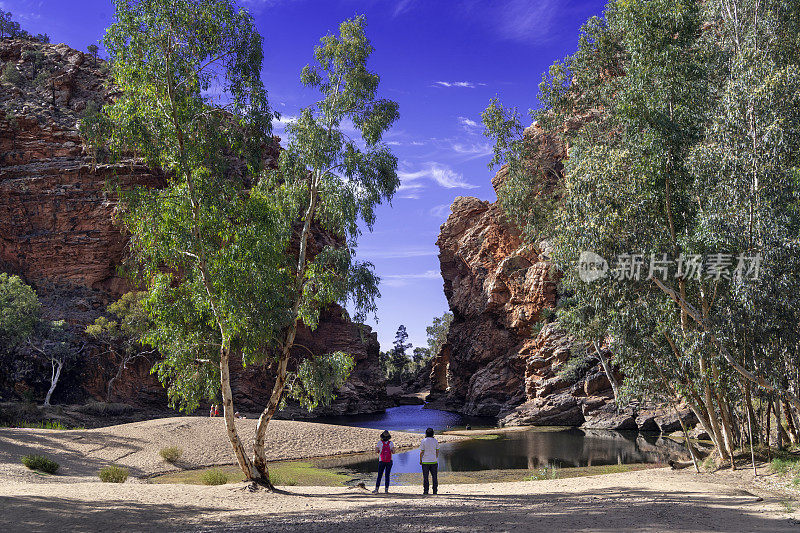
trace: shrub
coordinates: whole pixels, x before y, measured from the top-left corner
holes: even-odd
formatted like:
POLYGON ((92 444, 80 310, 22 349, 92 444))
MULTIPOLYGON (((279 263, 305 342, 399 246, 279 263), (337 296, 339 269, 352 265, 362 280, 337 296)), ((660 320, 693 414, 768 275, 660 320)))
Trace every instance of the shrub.
POLYGON ((21 462, 29 469, 43 472, 51 474, 55 474, 59 467, 58 463, 44 456, 38 455, 26 455, 21 458, 21 462))
POLYGON ((568 381, 576 381, 582 377, 597 362, 595 358, 587 355, 580 356, 575 356, 571 358, 558 370, 557 375, 562 378, 568 381))
POLYGON ((21 74, 13 63, 8 63, 3 70, 2 75, 2 80, 8 83, 19 86, 23 84, 23 78, 21 74))
POLYGON ((222 471, 218 469, 212 469, 203 473, 201 477, 201 481, 206 485, 222 485, 228 483, 228 476, 222 471))
POLYGON ((162 448, 159 453, 162 458, 167 462, 172 463, 176 462, 182 455, 183 451, 182 449, 176 446, 169 446, 171 447, 162 448))
POLYGON ((115 465, 111 465, 103 468, 99 472, 99 477, 103 482, 116 483, 124 483, 127 479, 130 471, 126 468, 115 465))

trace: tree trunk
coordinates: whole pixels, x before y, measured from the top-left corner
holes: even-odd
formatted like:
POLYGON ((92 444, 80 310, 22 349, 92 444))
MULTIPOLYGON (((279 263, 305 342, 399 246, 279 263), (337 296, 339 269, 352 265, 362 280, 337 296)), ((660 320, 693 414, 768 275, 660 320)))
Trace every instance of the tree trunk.
POLYGON ((774 412, 776 420, 776 426, 778 443, 777 444, 778 449, 784 449, 785 444, 789 442, 789 439, 782 424, 782 421, 780 405, 780 398, 776 398, 772 405, 773 405, 774 412))
POLYGON ((51 359, 51 365, 52 369, 51 378, 51 384, 44 401, 43 406, 48 407, 51 405, 50 400, 53 392, 56 387, 61 372, 63 367, 63 360, 59 359, 51 359))
POLYGON ((702 376, 706 408, 709 420, 714 437, 715 443, 723 460, 726 461, 730 459, 728 455, 727 450, 721 428, 718 420, 710 384, 706 373, 707 371, 704 357, 700 356, 700 369, 702 376))
POLYGON ((671 400, 670 403, 678 419, 682 429, 684 436, 687 448, 697 473, 701 473, 699 467, 694 448, 690 440, 687 428, 674 403, 671 400))
POLYGON ((274 489, 269 479, 264 443, 267 428, 280 403, 287 377, 287 369, 291 350, 294 344, 299 318, 299 312, 304 286, 308 241, 311 231, 311 225, 317 208, 319 177, 315 171, 311 176, 309 191, 309 204, 305 214, 305 218, 299 241, 299 249, 295 285, 296 294, 291 316, 292 320, 287 331, 276 373, 276 379, 268 404, 260 416, 257 424, 253 444, 254 457, 253 462, 265 485, 272 490, 274 489))
POLYGON ((766 416, 765 425, 766 429, 765 442, 766 446, 769 448, 771 440, 771 420, 772 416, 771 412, 772 406, 772 400, 773 399, 769 398, 766 408, 766 416))
POLYGON ((750 441, 756 443, 761 442, 761 431, 758 423, 759 419, 755 414, 752 403, 752 397, 750 389, 750 382, 743 380, 745 395, 745 403, 747 412, 748 422, 750 426, 750 441))
POLYGON ((757 477, 757 470, 754 453, 754 435, 752 417, 751 418, 752 405, 750 405, 750 398, 749 383, 745 381, 744 385, 745 387, 745 400, 747 403, 745 410, 747 414, 749 430, 749 434, 748 438, 751 454, 751 459, 754 477, 757 477))
POLYGON ((798 442, 798 432, 797 427, 794 421, 793 414, 787 401, 783 400, 781 403, 783 407, 784 413, 785 419, 786 417, 788 431, 787 431, 789 439, 792 445, 796 445, 798 442))
POLYGON ((619 386, 607 359, 603 354, 596 340, 592 342, 600 360, 606 375, 611 385, 613 391, 615 402, 615 409, 619 410, 618 402, 619 392, 619 386))
POLYGON ((232 393, 230 383, 229 360, 230 354, 223 341, 223 346, 220 350, 220 377, 224 419, 229 440, 233 448, 239 466, 247 478, 254 481, 262 481, 258 472, 254 470, 240 439, 235 424, 234 409, 232 393))

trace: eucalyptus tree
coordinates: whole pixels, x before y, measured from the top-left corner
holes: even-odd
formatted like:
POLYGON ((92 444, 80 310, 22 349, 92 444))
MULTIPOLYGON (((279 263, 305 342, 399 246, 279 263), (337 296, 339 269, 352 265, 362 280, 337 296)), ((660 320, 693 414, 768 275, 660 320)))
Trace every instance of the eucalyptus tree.
POLYGON ((121 201, 116 214, 130 234, 130 271, 146 287, 140 302, 151 323, 141 342, 157 348, 163 357, 153 369, 167 385, 171 404, 192 411, 202 398, 213 398, 221 389, 227 432, 239 464, 248 477, 257 478, 235 427, 229 369, 230 357, 240 353, 244 364, 260 363, 268 357, 266 349, 285 321, 286 252, 290 230, 286 221, 292 212, 280 196, 271 193, 269 180, 256 180, 263 167, 263 148, 270 139, 272 114, 261 78, 262 44, 251 17, 228 0, 117 0, 115 19, 103 39, 119 98, 103 110, 103 128, 97 128, 115 158, 141 157, 167 175, 167 186, 159 189, 140 187, 118 191, 121 201))
POLYGON ((340 23, 338 35, 329 34, 322 38, 314 52, 316 63, 302 68, 301 81, 304 86, 319 90, 321 98, 303 110, 294 122, 287 125, 288 145, 280 155, 278 169, 274 174, 296 207, 302 225, 294 231, 298 241, 297 261, 292 273, 289 321, 282 340, 275 382, 270 399, 257 424, 254 446, 257 470, 266 472, 264 440, 267 425, 278 408, 288 376, 288 365, 298 326, 301 322, 313 328, 318 324, 320 310, 329 304, 350 298, 358 320, 376 309, 374 301, 378 294, 377 283, 371 264, 354 261, 354 252, 360 232, 359 221, 371 230, 375 221, 375 206, 384 201, 390 201, 400 182, 396 174, 397 160, 382 140, 383 135, 399 116, 397 103, 377 96, 380 77, 366 67, 373 49, 366 36, 364 16, 359 16, 340 23), (331 235, 335 242, 321 246, 312 258, 310 252, 314 231, 318 227, 331 235))
POLYGON ((577 53, 552 66, 539 89, 544 108, 533 115, 546 135, 522 135, 516 113, 493 101, 484 116, 487 131, 497 139, 496 160, 509 162, 509 177, 499 197, 531 238, 549 237, 564 275, 559 319, 587 342, 608 335, 616 361, 624 370, 626 394, 684 401, 691 406, 725 458, 731 457, 737 438, 735 413, 744 380, 796 402, 796 395, 776 381, 777 375, 797 366, 797 289, 798 183, 797 52, 782 37, 797 35, 798 5, 788 2, 658 0, 608 3, 604 19, 593 18, 584 26, 577 53), (547 141, 569 146, 561 181, 542 199, 548 175, 538 156, 547 141), (575 268, 585 251, 618 261, 612 275, 586 283, 575 268))
POLYGON ((147 288, 140 302, 150 324, 141 341, 158 349, 163 357, 152 369, 167 384, 171 404, 193 411, 203 398, 211 399, 221 393, 227 432, 239 465, 248 478, 270 486, 264 446, 265 431, 287 389, 307 407, 331 400, 353 366, 349 355, 337 352, 301 362, 290 376, 291 356, 299 321, 314 329, 322 307, 352 297, 357 312, 373 311, 377 280, 369 266, 352 260, 360 218, 372 227, 375 203, 390 198, 397 186, 396 161, 379 139, 397 116, 396 104, 375 99, 378 77, 365 69, 370 50, 361 18, 342 24, 340 39, 328 35, 317 49, 318 67, 303 70, 304 84, 321 89, 324 97, 289 127, 289 144, 279 157, 278 169, 264 169, 264 149, 274 141, 270 135, 273 115, 260 76, 263 49, 251 17, 228 0, 142 0, 137 2, 118 0, 115 20, 104 40, 119 95, 114 104, 103 109, 103 123, 111 153, 120 160, 135 155, 166 172, 167 187, 118 190, 121 200, 117 215, 130 233, 130 272, 147 288), (274 387, 258 423, 250 459, 235 427, 229 360, 240 357, 244 365, 263 364, 273 370, 274 387), (363 149, 341 131, 344 119, 362 134, 363 149))

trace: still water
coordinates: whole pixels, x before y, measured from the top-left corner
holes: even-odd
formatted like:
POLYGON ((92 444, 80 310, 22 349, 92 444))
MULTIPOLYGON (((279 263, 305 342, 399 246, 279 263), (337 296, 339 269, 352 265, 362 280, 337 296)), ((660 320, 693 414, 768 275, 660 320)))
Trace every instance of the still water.
MULTIPOLYGON (((677 445, 656 436, 647 436, 634 432, 623 432, 569 428, 532 428, 528 430, 503 433, 493 436, 481 436, 475 439, 441 444, 439 458, 439 471, 467 471, 509 469, 533 469, 552 465, 563 467, 617 464, 663 462, 677 445)), ((466 419, 455 413, 425 409, 418 406, 404 406, 387 410, 386 414, 361 417, 359 422, 353 417, 343 417, 348 425, 383 429, 422 432, 427 427, 433 427, 435 431, 461 427, 468 423, 477 429, 475 422, 488 425, 487 419, 466 419)), ((361 473, 377 472, 377 459, 372 453, 326 460, 325 466, 342 468, 361 473)), ((417 449, 394 454, 392 473, 420 472, 419 453, 417 449)))

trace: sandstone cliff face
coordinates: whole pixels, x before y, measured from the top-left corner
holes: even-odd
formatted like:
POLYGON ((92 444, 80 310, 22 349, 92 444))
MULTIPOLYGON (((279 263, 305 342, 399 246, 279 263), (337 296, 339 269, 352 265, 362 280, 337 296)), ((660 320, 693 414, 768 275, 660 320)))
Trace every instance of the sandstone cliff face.
MULTIPOLYGON (((431 404, 443 406, 473 415, 498 416, 505 425, 579 425, 592 428, 620 429, 675 430, 675 419, 652 410, 631 408, 617 413, 610 383, 593 349, 565 334, 549 316, 557 301, 557 273, 548 262, 547 243, 532 244, 524 242, 518 229, 506 219, 499 204, 468 197, 457 197, 451 207, 451 214, 442 226, 437 242, 445 294, 454 317, 444 346, 433 362, 431 404), (564 366, 573 356, 585 360, 576 371, 568 371, 564 366)), ((524 133, 534 146, 528 169, 539 177, 535 194, 551 194, 562 175, 561 161, 566 157, 566 149, 533 126, 524 133)), ((507 169, 503 167, 491 181, 496 191, 502 187, 507 177, 507 169)))
MULTIPOLYGON (((62 44, 48 46, 38 42, 0 39, 0 69, 11 63, 21 75, 20 83, 0 82, 0 268, 19 275, 36 288, 48 319, 66 319, 79 339, 84 327, 104 312, 106 305, 130 289, 117 271, 125 252, 126 238, 112 220, 115 198, 106 191, 109 180, 124 187, 135 185, 158 187, 164 185, 165 176, 135 160, 115 165, 93 165, 77 131, 77 124, 90 101, 100 106, 110 100, 105 63, 62 44)), ((386 407, 385 383, 380 372, 376 334, 343 318, 342 308, 334 307, 326 311, 315 333, 303 328, 297 339, 317 354, 339 349, 353 354, 357 366, 329 412, 372 412, 386 407)), ((67 371, 56 391, 55 399, 75 400, 88 395, 103 400, 107 381, 115 370, 114 363, 93 349, 94 357, 84 357, 82 366, 67 371)), ((116 385, 116 400, 145 406, 166 406, 166 392, 148 372, 152 362, 141 360, 127 369, 116 385)), ((271 386, 264 369, 233 367, 235 398, 242 410, 260 409, 271 386)), ((278 155, 274 149, 267 154, 268 160, 278 155)))

